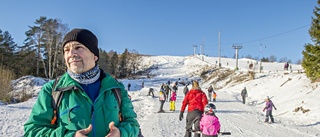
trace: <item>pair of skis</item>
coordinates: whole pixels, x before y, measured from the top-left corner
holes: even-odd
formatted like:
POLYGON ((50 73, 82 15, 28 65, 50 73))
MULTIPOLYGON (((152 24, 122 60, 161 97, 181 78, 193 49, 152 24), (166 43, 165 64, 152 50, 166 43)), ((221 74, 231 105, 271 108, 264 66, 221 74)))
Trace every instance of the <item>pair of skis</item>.
MULTIPOLYGON (((231 132, 220 132, 217 134, 222 135, 231 135, 231 132)), ((189 130, 189 132, 197 133, 198 134, 202 134, 202 132, 200 131, 193 130, 189 130)))

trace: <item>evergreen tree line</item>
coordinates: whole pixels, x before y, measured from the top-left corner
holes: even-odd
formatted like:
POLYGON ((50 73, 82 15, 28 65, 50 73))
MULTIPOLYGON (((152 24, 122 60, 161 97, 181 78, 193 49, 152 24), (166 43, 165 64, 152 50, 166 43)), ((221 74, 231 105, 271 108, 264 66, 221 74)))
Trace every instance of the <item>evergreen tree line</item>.
MULTIPOLYGON (((14 73, 16 77, 15 78, 27 75, 30 75, 52 79, 58 76, 63 74, 66 70, 64 63, 63 56, 63 51, 61 47, 62 41, 64 36, 69 30, 66 24, 64 24, 58 19, 50 19, 42 16, 34 22, 34 25, 28 27, 30 28, 25 32, 26 38, 22 46, 18 46, 14 41, 9 32, 0 30, 0 66, 6 68, 14 73)), ((123 78, 129 76, 134 75, 139 63, 140 56, 137 51, 133 51, 129 52, 127 48, 122 54, 118 54, 114 51, 105 52, 107 51, 100 49, 100 56, 98 64, 104 70, 117 78, 123 78)))
MULTIPOLYGON (((0 72, 11 74, 6 77, 0 77, 0 84, 4 90, 3 86, 10 87, 10 81, 17 78, 27 75, 31 75, 51 79, 63 74, 66 70, 63 57, 62 42, 64 35, 70 30, 67 25, 62 23, 60 19, 53 19, 41 16, 39 19, 36 19, 33 25, 29 26, 27 31, 25 32, 26 38, 22 45, 17 45, 8 31, 2 31, 0 27, 0 72), (2 81, 1 78, 7 79, 2 81)), ((105 52, 107 51, 100 49, 100 56, 98 64, 102 69, 117 78, 124 78, 130 76, 134 76, 139 66, 141 56, 134 50, 129 52, 127 48, 121 55, 114 51, 105 52)))

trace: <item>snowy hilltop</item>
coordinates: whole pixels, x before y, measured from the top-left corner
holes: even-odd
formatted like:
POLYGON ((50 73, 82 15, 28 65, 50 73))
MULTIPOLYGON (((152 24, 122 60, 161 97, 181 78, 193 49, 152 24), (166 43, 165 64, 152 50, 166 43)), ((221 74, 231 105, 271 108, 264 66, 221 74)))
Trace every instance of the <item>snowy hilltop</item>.
MULTIPOLYGON (((231 132, 230 136, 241 137, 263 137, 267 136, 276 137, 288 136, 295 137, 320 136, 320 108, 319 83, 311 83, 305 75, 300 65, 292 64, 288 70, 284 70, 284 63, 262 63, 249 59, 238 59, 238 70, 234 72, 236 65, 236 60, 228 58, 221 58, 221 68, 218 67, 219 60, 217 57, 195 56, 146 56, 142 58, 141 66, 143 70, 148 70, 148 77, 144 76, 136 79, 123 79, 119 80, 125 85, 130 83, 131 87, 129 92, 141 127, 142 133, 145 137, 183 137, 185 132, 187 110, 184 113, 184 119, 179 122, 179 115, 182 101, 184 97, 183 90, 183 84, 195 79, 200 80, 200 87, 207 94, 207 88, 212 84, 217 94, 217 101, 213 103, 217 106, 217 114, 221 124, 221 131, 226 131, 231 132), (157 113, 160 106, 158 95, 161 83, 166 83, 169 81, 179 83, 177 94, 176 111, 169 111, 169 102, 164 103, 164 110, 168 113, 157 113), (264 100, 268 95, 278 109, 273 111, 275 123, 269 124, 263 122, 265 118, 263 110, 265 104, 264 100), (240 93, 245 86, 248 92, 247 104, 242 104, 240 93), (148 96, 149 88, 154 88, 155 97, 148 96)), ((6 105, 0 104, 0 136, 20 137, 23 136, 23 125, 29 117, 32 108, 37 98, 37 95, 41 87, 47 80, 31 76, 27 76, 13 81, 14 89, 13 93, 25 92, 30 93, 31 91, 34 97, 25 102, 6 105)))

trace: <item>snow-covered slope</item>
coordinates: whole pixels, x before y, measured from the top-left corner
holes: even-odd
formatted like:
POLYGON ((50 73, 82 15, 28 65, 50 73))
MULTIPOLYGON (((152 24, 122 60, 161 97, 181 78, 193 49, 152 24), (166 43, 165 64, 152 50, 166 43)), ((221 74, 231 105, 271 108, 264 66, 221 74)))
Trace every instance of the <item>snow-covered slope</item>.
MULTIPOLYGON (((292 71, 283 71, 283 63, 262 63, 263 71, 259 74, 260 63, 249 59, 239 59, 238 65, 239 69, 238 73, 248 73, 250 63, 254 64, 252 71, 256 72, 255 79, 249 81, 226 84, 220 89, 216 91, 218 95, 216 104, 217 108, 217 115, 219 118, 222 126, 220 131, 230 131, 233 136, 249 136, 260 137, 270 136, 275 137, 290 136, 294 137, 307 136, 320 136, 320 102, 318 83, 310 83, 310 82, 301 71, 301 66, 292 64, 292 71), (262 110, 264 106, 264 100, 266 96, 270 96, 278 109, 273 112, 276 124, 263 124, 264 114, 262 110), (239 94, 243 87, 247 88, 249 96, 247 105, 241 103, 239 94), (295 111, 297 107, 311 110, 304 113, 301 110, 295 111)), ((125 84, 131 83, 131 91, 128 92, 132 97, 132 101, 140 123, 143 135, 146 137, 183 137, 185 132, 185 123, 186 111, 182 122, 178 119, 182 100, 184 96, 182 93, 183 87, 179 85, 175 112, 169 112, 169 102, 164 103, 164 110, 169 113, 157 113, 160 104, 157 97, 161 83, 165 83, 169 80, 172 81, 192 79, 203 70, 204 67, 209 68, 217 67, 218 58, 212 57, 203 57, 199 56, 195 57, 189 56, 185 57, 177 56, 150 56, 144 58, 142 64, 146 67, 152 66, 158 69, 153 69, 150 73, 155 77, 139 79, 125 79, 119 80, 125 84), (149 88, 155 88, 155 97, 147 96, 149 88), (144 82, 144 87, 140 87, 142 82, 144 82)), ((0 105, 0 136, 23 136, 23 124, 27 120, 36 97, 25 102, 16 104, 4 105, 0 105)), ((228 68, 234 70, 236 62, 234 59, 221 58, 221 64, 224 68, 228 68)), ((201 80, 201 87, 205 93, 208 86, 212 84, 213 80, 201 80)), ((30 90, 38 89, 38 86, 27 88, 30 90)), ((224 85, 220 83, 215 83, 218 85, 224 85)))

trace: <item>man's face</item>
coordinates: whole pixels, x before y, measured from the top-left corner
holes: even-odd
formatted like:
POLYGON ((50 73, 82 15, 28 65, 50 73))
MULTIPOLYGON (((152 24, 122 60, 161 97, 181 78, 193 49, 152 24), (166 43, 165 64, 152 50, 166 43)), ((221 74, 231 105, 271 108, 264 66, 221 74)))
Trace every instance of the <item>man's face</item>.
POLYGON ((74 72, 72 73, 80 74, 84 72, 86 72, 92 69, 95 65, 95 61, 99 60, 98 59, 98 57, 93 54, 87 47, 80 43, 76 41, 70 41, 72 42, 68 42, 64 47, 64 59, 66 63, 66 65, 69 71, 74 72))

